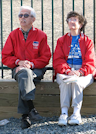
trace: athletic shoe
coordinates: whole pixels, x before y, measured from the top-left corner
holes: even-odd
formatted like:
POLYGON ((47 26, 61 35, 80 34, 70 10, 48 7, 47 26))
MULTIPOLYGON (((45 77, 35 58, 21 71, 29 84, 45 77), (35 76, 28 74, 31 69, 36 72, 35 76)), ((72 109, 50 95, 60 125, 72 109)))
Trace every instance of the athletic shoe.
POLYGON ((24 129, 25 129, 31 126, 31 122, 28 116, 26 117, 22 117, 21 122, 21 128, 24 129))
POLYGON ((35 108, 31 110, 29 114, 29 117, 31 121, 38 121, 42 119, 42 115, 41 117, 38 112, 37 112, 35 108))
POLYGON ((63 114, 61 114, 59 118, 58 125, 61 126, 66 126, 67 125, 67 121, 68 117, 65 113, 63 114))
POLYGON ((82 122, 80 113, 79 115, 73 114, 69 117, 68 122, 68 124, 73 125, 78 125, 82 122))

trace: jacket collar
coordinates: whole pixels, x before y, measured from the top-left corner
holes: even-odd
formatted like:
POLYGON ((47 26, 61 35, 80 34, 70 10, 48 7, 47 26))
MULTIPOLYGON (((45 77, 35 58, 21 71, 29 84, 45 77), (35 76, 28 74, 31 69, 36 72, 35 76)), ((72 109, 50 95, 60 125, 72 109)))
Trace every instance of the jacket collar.
MULTIPOLYGON (((35 31, 36 29, 36 28, 32 26, 29 31, 31 30, 35 31)), ((18 29, 22 31, 22 28, 21 27, 18 29)))
MULTIPOLYGON (((84 34, 82 33, 80 33, 80 37, 84 37, 84 34)), ((70 37, 71 37, 71 33, 66 34, 70 37)))

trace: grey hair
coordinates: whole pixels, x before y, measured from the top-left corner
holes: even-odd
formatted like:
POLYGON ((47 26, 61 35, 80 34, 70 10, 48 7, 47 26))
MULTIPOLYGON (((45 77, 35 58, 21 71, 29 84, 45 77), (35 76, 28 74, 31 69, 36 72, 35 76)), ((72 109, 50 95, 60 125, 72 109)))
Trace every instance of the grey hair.
POLYGON ((21 6, 20 8, 19 15, 20 13, 22 10, 22 9, 26 9, 30 11, 32 16, 36 19, 36 15, 35 11, 32 7, 28 6, 21 6))

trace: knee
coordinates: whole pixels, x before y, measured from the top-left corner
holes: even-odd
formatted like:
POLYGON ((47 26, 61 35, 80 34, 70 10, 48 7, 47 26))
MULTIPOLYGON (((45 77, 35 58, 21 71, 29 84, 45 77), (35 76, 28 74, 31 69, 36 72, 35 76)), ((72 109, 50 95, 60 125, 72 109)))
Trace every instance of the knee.
POLYGON ((77 87, 78 86, 79 88, 79 84, 77 82, 73 82, 75 83, 72 83, 72 87, 77 87))
POLYGON ((84 90, 83 89, 79 84, 80 83, 75 82, 77 83, 72 83, 72 90, 76 92, 80 93, 84 90))
POLYGON ((60 78, 60 74, 57 73, 56 77, 56 81, 60 86, 62 82, 63 83, 64 83, 62 79, 60 78))
POLYGON ((32 70, 30 69, 23 69, 19 71, 18 75, 18 79, 27 78, 31 76, 32 74, 32 70))

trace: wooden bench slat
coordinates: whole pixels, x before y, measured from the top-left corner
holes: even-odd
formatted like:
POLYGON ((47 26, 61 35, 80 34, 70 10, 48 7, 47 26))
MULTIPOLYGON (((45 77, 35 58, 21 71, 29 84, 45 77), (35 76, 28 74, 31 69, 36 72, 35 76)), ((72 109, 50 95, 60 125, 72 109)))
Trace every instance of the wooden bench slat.
MULTIPOLYGON (((48 95, 36 95, 34 102, 35 105, 41 107, 39 106, 44 107, 53 107, 51 106, 55 107, 59 107, 60 105, 60 99, 59 95, 57 96, 50 95, 52 96, 48 95)), ((17 108, 18 102, 18 95, 14 94, 0 94, 0 106, 12 106, 10 107, 14 106, 12 107, 16 106, 17 108)), ((96 108, 96 96, 84 96, 83 99, 83 107, 91 107, 89 108, 93 107, 96 108)))
MULTIPOLYGON (((59 88, 57 83, 56 82, 52 83, 54 82, 40 82, 40 83, 36 85, 36 94, 59 94, 59 88)), ((14 93, 18 94, 18 83, 14 81, 12 82, 0 82, 0 93, 11 93, 9 94, 14 93)), ((93 83, 93 84, 89 86, 85 89, 84 90, 84 95, 96 95, 96 82, 93 83)))

